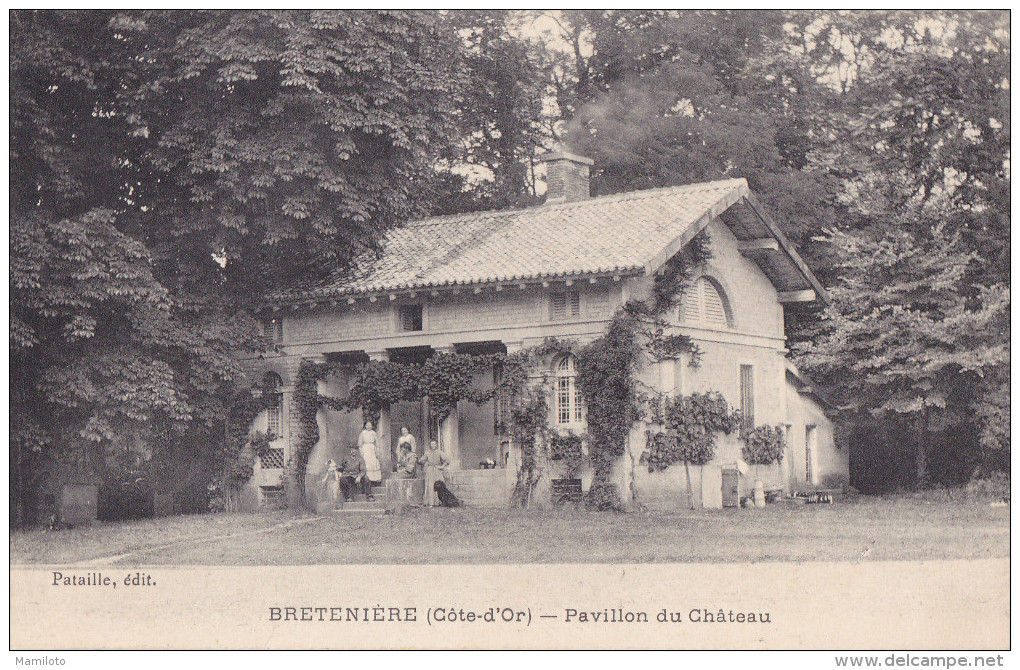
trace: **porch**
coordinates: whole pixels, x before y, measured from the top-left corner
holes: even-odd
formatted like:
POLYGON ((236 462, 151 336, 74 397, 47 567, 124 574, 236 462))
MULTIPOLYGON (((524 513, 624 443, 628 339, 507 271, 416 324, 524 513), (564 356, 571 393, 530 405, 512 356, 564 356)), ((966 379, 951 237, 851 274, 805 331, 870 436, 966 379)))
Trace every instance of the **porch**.
MULTIPOLYGON (((455 403, 444 417, 437 419, 436 402, 426 396, 418 399, 393 402, 380 406, 374 427, 384 477, 394 471, 403 427, 412 436, 416 454, 421 457, 430 440, 435 440, 450 462, 451 471, 498 471, 494 478, 503 477, 510 462, 511 441, 507 432, 509 400, 499 389, 502 370, 497 362, 474 371, 470 384, 471 390, 493 396, 480 404, 465 399, 455 403)), ((438 352, 475 355, 503 354, 520 349, 520 344, 493 341, 458 344, 448 348, 424 346, 394 348, 377 351, 349 351, 324 354, 316 362, 332 364, 332 372, 319 382, 318 394, 339 399, 349 397, 353 386, 357 383, 359 367, 373 360, 421 366, 438 352)), ((355 445, 367 419, 361 410, 339 410, 324 406, 318 413, 319 442, 308 457, 309 475, 322 470, 329 457, 339 461, 346 448, 355 445)))

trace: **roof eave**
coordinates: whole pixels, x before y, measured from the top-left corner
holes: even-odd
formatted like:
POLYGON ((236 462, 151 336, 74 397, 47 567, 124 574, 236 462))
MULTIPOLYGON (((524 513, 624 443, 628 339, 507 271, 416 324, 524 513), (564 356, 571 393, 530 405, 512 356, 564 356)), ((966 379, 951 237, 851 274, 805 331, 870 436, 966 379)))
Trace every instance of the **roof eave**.
POLYGON ((831 299, 827 292, 798 253, 792 244, 753 193, 748 190, 746 197, 748 203, 760 221, 777 241, 784 252, 797 268, 814 290, 818 298, 826 305, 831 305, 831 299))
POLYGON ((386 296, 389 300, 423 293, 454 293, 468 291, 479 293, 487 288, 498 290, 510 286, 523 287, 527 285, 547 286, 551 283, 568 283, 590 280, 608 279, 618 282, 621 278, 644 274, 644 267, 633 267, 601 271, 562 273, 484 281, 384 288, 369 290, 336 290, 321 294, 308 293, 298 296, 286 296, 269 298, 270 306, 275 312, 284 307, 312 306, 367 300, 377 301, 386 296))

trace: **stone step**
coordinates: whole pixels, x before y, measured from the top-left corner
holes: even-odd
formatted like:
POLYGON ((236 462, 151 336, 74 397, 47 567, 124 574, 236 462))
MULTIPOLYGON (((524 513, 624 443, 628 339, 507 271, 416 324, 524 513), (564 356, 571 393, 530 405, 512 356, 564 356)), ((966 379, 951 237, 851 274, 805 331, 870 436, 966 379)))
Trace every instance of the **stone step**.
POLYGON ((375 516, 381 516, 385 515, 385 503, 378 501, 359 501, 355 502, 339 503, 334 511, 334 514, 345 514, 375 516))
POLYGON ((465 478, 467 479, 450 478, 446 480, 448 484, 479 487, 484 486, 496 486, 507 480, 501 477, 488 479, 480 478, 465 478))
POLYGON ((466 500, 487 499, 494 499, 502 497, 502 492, 471 492, 459 491, 455 489, 452 489, 453 494, 457 496, 458 498, 466 500))
POLYGON ((356 501, 340 503, 336 504, 338 509, 366 509, 385 508, 385 501, 374 500, 376 501, 356 501))
POLYGON ((502 479, 496 480, 469 480, 465 481, 449 480, 446 482, 449 487, 462 487, 470 489, 491 489, 503 487, 506 481, 502 479))

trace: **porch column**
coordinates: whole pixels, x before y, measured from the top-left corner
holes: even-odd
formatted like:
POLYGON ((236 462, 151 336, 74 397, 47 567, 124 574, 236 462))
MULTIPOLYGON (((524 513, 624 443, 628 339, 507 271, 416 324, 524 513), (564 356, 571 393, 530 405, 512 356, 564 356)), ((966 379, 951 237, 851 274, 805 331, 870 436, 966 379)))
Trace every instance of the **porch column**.
MULTIPOLYGON (((308 454, 304 472, 304 488, 299 487, 298 472, 290 464, 302 430, 301 419, 294 397, 298 365, 293 369, 291 386, 286 387, 283 391, 283 405, 287 438, 285 461, 288 464, 283 476, 287 479, 286 493, 288 507, 296 507, 302 504, 302 499, 307 508, 317 509, 319 493, 318 483, 324 469, 325 460, 333 456, 329 450, 330 439, 327 421, 321 408, 316 414, 315 418, 320 438, 308 454)), ((310 354, 303 356, 301 360, 317 364, 326 364, 325 354, 310 354)), ((316 392, 321 395, 327 394, 327 380, 317 380, 316 385, 316 392)))
MULTIPOLYGON (((378 454, 384 480, 393 472, 393 460, 391 456, 391 444, 390 411, 389 406, 382 406, 380 410, 379 418, 376 426, 378 454)), ((390 361, 390 355, 386 349, 371 351, 365 351, 371 361, 390 361)))
MULTIPOLYGON (((517 481, 518 471, 522 462, 520 446, 514 444, 513 439, 512 432, 508 431, 505 437, 507 445, 507 457, 504 462, 501 452, 498 464, 500 468, 504 468, 505 477, 508 491, 512 491, 517 481)), ((512 342, 503 342, 509 356, 521 352, 524 346, 522 341, 516 341, 512 342)), ((508 422, 511 417, 503 416, 502 419, 504 423, 508 422)))
MULTIPOLYGON (((459 443, 459 425, 460 419, 458 406, 454 405, 451 409, 450 413, 441 423, 438 433, 440 448, 450 460, 452 466, 456 469, 461 469, 459 443)), ((433 347, 435 352, 450 354, 455 353, 454 345, 433 347)))

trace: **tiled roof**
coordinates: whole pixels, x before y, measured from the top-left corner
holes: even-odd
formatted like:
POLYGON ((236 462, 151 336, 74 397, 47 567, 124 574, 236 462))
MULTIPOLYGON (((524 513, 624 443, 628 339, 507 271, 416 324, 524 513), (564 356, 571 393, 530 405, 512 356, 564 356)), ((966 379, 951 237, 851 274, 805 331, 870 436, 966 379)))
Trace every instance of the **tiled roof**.
POLYGON ((715 216, 749 191, 745 179, 728 180, 632 192, 567 203, 512 210, 491 211, 431 218, 408 223, 389 232, 383 242, 381 255, 366 255, 358 262, 353 276, 325 281, 317 287, 280 294, 282 300, 333 296, 588 274, 622 273, 641 270, 706 215, 715 216))

